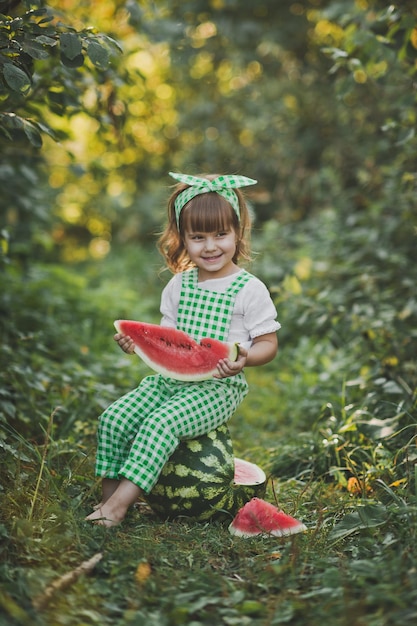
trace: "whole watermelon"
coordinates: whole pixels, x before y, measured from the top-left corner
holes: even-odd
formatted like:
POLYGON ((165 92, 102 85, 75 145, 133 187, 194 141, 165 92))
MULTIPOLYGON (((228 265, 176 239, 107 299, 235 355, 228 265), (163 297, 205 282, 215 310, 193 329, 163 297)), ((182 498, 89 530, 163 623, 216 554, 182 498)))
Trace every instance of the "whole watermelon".
POLYGON ((261 469, 253 465, 253 481, 246 475, 245 484, 236 484, 235 479, 235 462, 230 434, 226 424, 198 438, 182 442, 166 464, 156 485, 146 499, 153 511, 163 520, 185 517, 198 521, 205 521, 211 519, 231 519, 241 507, 253 497, 261 497, 265 494, 266 482, 265 475, 261 469))

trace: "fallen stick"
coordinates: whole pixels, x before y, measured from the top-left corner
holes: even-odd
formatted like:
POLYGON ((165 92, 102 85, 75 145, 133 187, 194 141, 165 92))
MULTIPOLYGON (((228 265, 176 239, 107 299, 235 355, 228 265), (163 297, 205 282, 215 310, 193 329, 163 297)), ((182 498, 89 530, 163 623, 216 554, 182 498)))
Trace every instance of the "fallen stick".
POLYGON ((103 553, 97 553, 88 560, 81 563, 78 567, 56 579, 46 588, 44 592, 36 597, 33 601, 33 605, 36 610, 41 610, 45 608, 56 592, 67 588, 75 582, 81 575, 90 573, 101 559, 102 559, 103 553))

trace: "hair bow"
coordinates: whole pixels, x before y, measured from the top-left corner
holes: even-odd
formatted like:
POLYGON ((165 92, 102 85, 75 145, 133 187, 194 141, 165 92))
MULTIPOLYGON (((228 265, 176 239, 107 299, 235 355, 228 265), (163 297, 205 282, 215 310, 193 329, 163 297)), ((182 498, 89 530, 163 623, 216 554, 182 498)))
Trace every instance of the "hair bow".
POLYGON ((239 220, 240 218, 239 201, 234 189, 252 185, 258 182, 255 180, 244 176, 236 175, 221 175, 212 180, 200 177, 177 173, 169 172, 169 175, 176 180, 189 185, 185 190, 178 194, 174 202, 177 224, 179 224, 179 219, 182 208, 193 198, 198 195, 210 192, 215 192, 224 197, 232 206, 239 220))

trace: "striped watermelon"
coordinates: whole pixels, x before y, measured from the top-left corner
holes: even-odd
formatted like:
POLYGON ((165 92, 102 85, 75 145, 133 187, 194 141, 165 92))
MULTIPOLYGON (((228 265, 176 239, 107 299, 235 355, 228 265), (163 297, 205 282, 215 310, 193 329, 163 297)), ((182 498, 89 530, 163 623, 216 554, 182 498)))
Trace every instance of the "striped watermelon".
POLYGON ((208 434, 192 440, 183 441, 166 464, 156 485, 146 499, 154 512, 163 519, 173 519, 177 517, 186 517, 198 521, 213 519, 226 519, 234 516, 241 507, 253 497, 265 495, 266 477, 264 472, 254 464, 234 458, 232 443, 227 425, 223 425, 208 434))

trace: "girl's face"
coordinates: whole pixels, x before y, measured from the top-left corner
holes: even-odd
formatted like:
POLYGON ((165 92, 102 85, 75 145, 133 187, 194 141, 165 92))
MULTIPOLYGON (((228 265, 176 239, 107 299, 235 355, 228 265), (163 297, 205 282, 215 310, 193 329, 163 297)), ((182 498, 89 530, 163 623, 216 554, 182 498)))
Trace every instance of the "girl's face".
POLYGON ((205 232, 201 232, 189 230, 185 230, 184 237, 184 244, 191 261, 199 268, 199 280, 202 281, 213 278, 221 278, 235 272, 237 267, 233 260, 236 251, 237 237, 233 227, 222 231, 205 232))

